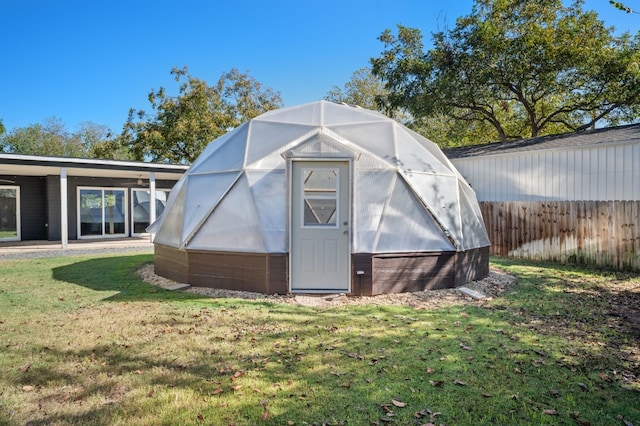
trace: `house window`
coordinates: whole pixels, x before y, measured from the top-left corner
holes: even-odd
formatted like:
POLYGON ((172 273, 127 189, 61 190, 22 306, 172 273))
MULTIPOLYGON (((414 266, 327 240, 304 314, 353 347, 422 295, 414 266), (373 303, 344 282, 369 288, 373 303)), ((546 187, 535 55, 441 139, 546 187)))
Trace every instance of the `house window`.
POLYGON ((20 194, 19 187, 15 186, 0 186, 0 241, 20 241, 20 194))
MULTIPOLYGON (((138 235, 146 233, 146 229, 150 224, 150 189, 132 189, 132 235, 138 235)), ((156 218, 160 217, 164 210, 169 194, 170 190, 159 189, 155 191, 156 218)))
POLYGON ((111 188, 78 188, 78 206, 79 238, 88 237, 108 237, 127 236, 126 217, 126 191, 123 189, 111 188))

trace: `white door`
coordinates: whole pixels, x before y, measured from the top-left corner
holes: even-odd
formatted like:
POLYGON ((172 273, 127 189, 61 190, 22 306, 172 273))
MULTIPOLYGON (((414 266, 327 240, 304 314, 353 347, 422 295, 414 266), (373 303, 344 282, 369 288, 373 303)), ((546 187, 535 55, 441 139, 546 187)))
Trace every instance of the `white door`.
POLYGON ((293 161, 291 179, 290 252, 290 284, 292 292, 350 292, 350 219, 349 163, 342 161, 293 161))

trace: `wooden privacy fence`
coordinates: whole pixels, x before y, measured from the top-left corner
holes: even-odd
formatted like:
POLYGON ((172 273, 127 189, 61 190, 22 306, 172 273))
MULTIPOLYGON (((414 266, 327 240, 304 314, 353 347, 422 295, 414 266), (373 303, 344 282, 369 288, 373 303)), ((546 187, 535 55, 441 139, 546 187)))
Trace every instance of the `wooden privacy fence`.
POLYGON ((491 244, 491 255, 507 256, 527 259, 556 261, 564 263, 570 263, 608 266, 619 269, 631 269, 640 270, 640 201, 557 201, 552 202, 481 202, 480 205, 491 244))

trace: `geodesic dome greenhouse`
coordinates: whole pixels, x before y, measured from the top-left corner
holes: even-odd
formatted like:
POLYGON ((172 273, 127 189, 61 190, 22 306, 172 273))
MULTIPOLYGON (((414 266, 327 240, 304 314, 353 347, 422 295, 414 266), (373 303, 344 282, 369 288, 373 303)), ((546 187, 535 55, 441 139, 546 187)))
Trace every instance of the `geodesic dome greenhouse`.
POLYGON ((488 275, 489 241, 474 191, 435 144, 391 119, 377 112, 327 101, 312 103, 270 111, 245 123, 210 143, 172 190, 163 215, 148 229, 154 233, 156 274, 193 285, 268 293, 309 292, 367 295, 457 286, 488 275))

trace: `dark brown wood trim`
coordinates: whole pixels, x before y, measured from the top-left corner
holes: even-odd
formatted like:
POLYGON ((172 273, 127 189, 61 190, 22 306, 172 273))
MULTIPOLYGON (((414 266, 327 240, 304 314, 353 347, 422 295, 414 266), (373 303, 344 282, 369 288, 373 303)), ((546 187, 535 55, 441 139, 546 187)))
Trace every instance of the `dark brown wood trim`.
MULTIPOLYGON (((488 274, 489 247, 464 252, 390 253, 378 254, 362 253, 352 254, 352 295, 365 296, 390 293, 421 291, 432 289, 449 288, 461 285, 471 280, 483 278, 488 274)), ((179 281, 198 286, 273 294, 288 294, 288 255, 284 253, 268 254, 255 253, 213 252, 199 250, 187 251, 156 244, 155 249, 156 256, 155 265, 157 274, 179 281)))

